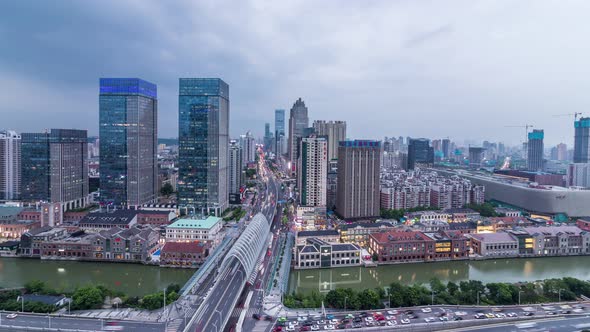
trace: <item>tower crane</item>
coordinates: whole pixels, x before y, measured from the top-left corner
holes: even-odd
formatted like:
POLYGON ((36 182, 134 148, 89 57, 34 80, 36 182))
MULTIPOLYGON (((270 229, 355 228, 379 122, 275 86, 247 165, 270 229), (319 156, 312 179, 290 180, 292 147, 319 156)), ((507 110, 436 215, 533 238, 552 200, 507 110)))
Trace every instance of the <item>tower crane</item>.
POLYGON ((525 128, 525 142, 529 141, 528 140, 528 130, 529 128, 533 128, 533 125, 525 124, 527 125, 512 125, 506 126, 504 127, 517 128, 525 128))
POLYGON ((578 116, 580 116, 583 114, 580 112, 575 112, 573 113, 561 114, 553 115, 553 117, 557 117, 570 116, 574 116, 574 120, 577 121, 578 116))

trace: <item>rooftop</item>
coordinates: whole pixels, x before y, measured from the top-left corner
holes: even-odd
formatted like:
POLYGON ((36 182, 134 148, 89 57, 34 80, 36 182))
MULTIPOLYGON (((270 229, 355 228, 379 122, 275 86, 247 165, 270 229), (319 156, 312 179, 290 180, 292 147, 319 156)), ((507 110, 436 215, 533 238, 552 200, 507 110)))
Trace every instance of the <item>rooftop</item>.
POLYGON ((122 225, 126 225, 130 223, 135 218, 139 211, 133 210, 116 210, 112 212, 97 212, 88 214, 80 220, 80 224, 101 224, 122 225))
POLYGON ((547 236, 555 236, 561 233, 566 233, 572 235, 579 235, 585 231, 575 226, 542 226, 538 227, 525 227, 519 228, 532 235, 537 234, 543 234, 547 236))
POLYGON ((483 242, 516 242, 517 240, 511 234, 504 232, 499 232, 495 233, 488 233, 474 234, 470 234, 470 236, 483 242))
POLYGON ((204 253, 209 246, 204 243, 198 242, 167 242, 162 249, 162 253, 172 252, 191 253, 204 253))
POLYGON ((364 223, 359 223, 343 224, 338 227, 342 230, 347 230, 353 228, 369 228, 390 227, 394 227, 395 225, 390 222, 362 222, 364 223))
POLYGON ((311 237, 330 236, 339 236, 339 233, 335 230, 317 230, 315 231, 301 231, 297 233, 297 237, 311 237))
POLYGON ((205 219, 180 219, 167 226, 167 228, 181 228, 202 229, 210 229, 216 224, 222 220, 222 218, 210 216, 205 219))
POLYGON ((405 241, 429 241, 432 240, 421 232, 413 231, 407 231, 403 232, 397 231, 389 231, 391 232, 375 233, 371 235, 377 242, 405 241))

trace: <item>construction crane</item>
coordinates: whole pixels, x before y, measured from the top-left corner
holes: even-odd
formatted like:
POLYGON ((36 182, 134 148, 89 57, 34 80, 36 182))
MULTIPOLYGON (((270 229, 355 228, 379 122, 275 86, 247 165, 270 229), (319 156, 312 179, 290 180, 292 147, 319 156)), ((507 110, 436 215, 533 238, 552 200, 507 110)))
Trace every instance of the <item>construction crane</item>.
POLYGON ((582 115, 583 114, 579 112, 575 112, 573 113, 563 114, 553 115, 553 117, 571 116, 574 116, 574 120, 577 121, 577 117, 582 115))
POLYGON ((528 140, 528 130, 529 128, 533 128, 533 125, 529 125, 528 124, 524 125, 516 125, 506 126, 504 127, 519 128, 525 128, 525 142, 529 141, 528 140))

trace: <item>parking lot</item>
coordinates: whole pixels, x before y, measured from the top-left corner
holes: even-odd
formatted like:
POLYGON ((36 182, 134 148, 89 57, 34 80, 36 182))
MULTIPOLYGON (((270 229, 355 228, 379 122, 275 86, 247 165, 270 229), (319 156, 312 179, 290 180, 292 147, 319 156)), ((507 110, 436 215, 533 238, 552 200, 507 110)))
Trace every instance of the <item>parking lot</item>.
POLYGON ((492 307, 475 307, 443 306, 400 309, 385 309, 372 311, 341 313, 331 313, 311 315, 301 315, 294 317, 277 317, 273 331, 321 331, 341 329, 357 329, 393 327, 409 327, 415 325, 436 325, 443 328, 451 322, 471 321, 473 324, 477 321, 489 321, 500 322, 527 318, 559 316, 585 314, 590 311, 584 305, 563 305, 492 307))

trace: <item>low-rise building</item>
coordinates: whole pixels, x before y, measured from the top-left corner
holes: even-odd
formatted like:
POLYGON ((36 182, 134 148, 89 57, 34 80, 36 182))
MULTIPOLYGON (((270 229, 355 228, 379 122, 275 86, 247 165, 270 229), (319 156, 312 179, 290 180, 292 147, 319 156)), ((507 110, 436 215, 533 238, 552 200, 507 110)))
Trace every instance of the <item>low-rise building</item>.
POLYGON ((312 238, 316 238, 320 240, 324 241, 328 243, 340 243, 340 233, 336 230, 317 230, 315 231, 301 231, 297 232, 296 239, 296 245, 304 245, 308 239, 312 238))
POLYGON ((534 255, 535 251, 534 250, 534 237, 526 231, 519 229, 509 229, 505 231, 511 234, 518 240, 519 256, 529 256, 534 255))
POLYGON ((433 232, 431 233, 423 233, 428 237, 434 241, 434 250, 431 257, 427 257, 427 260, 441 261, 448 260, 454 260, 469 259, 469 239, 460 233, 450 232, 433 232))
POLYGON ((428 220, 430 221, 419 222, 414 224, 413 227, 415 229, 422 232, 433 232, 446 231, 450 229, 450 225, 447 222, 439 220, 428 220))
POLYGON ((450 216, 450 221, 448 222, 462 222, 473 219, 477 219, 480 218, 480 213, 471 209, 467 208, 452 208, 450 209, 446 209, 444 212, 448 213, 450 216))
POLYGON ((167 242, 161 250, 160 257, 160 266, 180 267, 191 268, 196 268, 202 265, 208 256, 211 245, 207 242, 167 242))
POLYGON ((142 210, 137 210, 137 223, 141 225, 164 226, 170 224, 172 220, 176 218, 176 214, 172 211, 162 210, 142 210))
POLYGON ((521 217, 521 213, 519 210, 508 208, 501 207, 497 207, 494 209, 496 213, 500 215, 504 215, 506 217, 521 217))
POLYGON ((463 234, 472 234, 477 232, 477 222, 473 221, 467 221, 463 222, 454 222, 449 224, 449 231, 457 231, 463 234))
POLYGON ((355 243, 363 247, 369 244, 368 243, 369 235, 373 233, 393 230, 395 226, 392 222, 369 222, 363 223, 359 222, 359 223, 342 224, 338 226, 338 231, 340 234, 340 238, 341 242, 346 243, 355 243))
POLYGON ((180 219, 167 226, 166 227, 166 242, 192 242, 197 241, 201 242, 206 241, 212 242, 212 244, 216 244, 218 241, 218 235, 222 228, 222 218, 210 216, 205 219, 180 219))
POLYGON ((19 248, 20 242, 18 241, 6 241, 0 243, 0 256, 15 256, 17 253, 19 248))
POLYGON ((516 257, 519 253, 518 240, 512 234, 504 232, 499 232, 497 233, 492 233, 472 234, 466 235, 471 238, 471 247, 474 254, 485 257, 516 257))
POLYGON ((37 228, 24 233, 21 237, 20 246, 20 255, 28 257, 40 257, 41 254, 42 244, 48 241, 53 240, 64 238, 68 236, 68 231, 64 228, 53 228, 49 226, 42 226, 44 227, 37 228))
POLYGON ((406 214, 405 217, 406 219, 415 221, 416 222, 425 222, 438 220, 448 222, 450 217, 449 213, 438 211, 419 211, 417 212, 411 212, 406 214))
POLYGON ((532 236, 534 240, 534 255, 539 256, 581 255, 590 253, 590 233, 575 226, 555 226, 551 227, 524 227, 519 229, 526 232, 532 236))
POLYGON ((576 222, 576 226, 581 229, 586 231, 590 231, 590 217, 581 217, 583 218, 578 218, 576 222))
POLYGON ((130 228, 137 224, 137 211, 133 210, 116 210, 111 212, 97 212, 86 215, 79 223, 80 229, 91 232, 98 232, 116 227, 123 228, 130 228))
POLYGON ((23 234, 33 229, 40 227, 40 222, 32 220, 16 220, 12 221, 0 221, 0 238, 7 239, 20 239, 23 234))
POLYGON ((430 261, 433 257, 435 241, 430 238, 421 232, 413 231, 392 231, 388 232, 370 234, 368 252, 377 258, 378 263, 386 264, 387 263, 393 263, 421 261, 430 261))
POLYGON ((362 250, 358 245, 350 243, 331 243, 315 238, 307 238, 305 244, 295 246, 295 269, 318 268, 346 267, 355 266, 359 266, 362 264, 361 255, 362 250))

